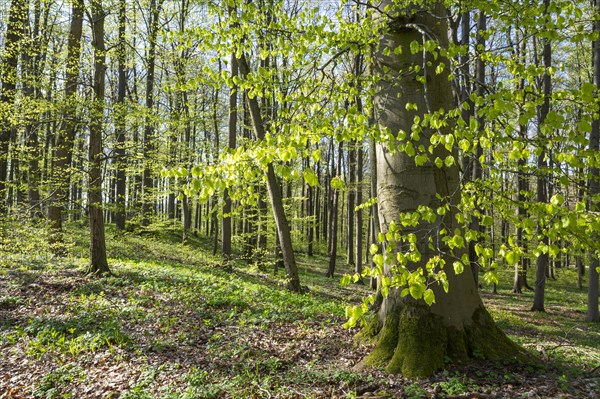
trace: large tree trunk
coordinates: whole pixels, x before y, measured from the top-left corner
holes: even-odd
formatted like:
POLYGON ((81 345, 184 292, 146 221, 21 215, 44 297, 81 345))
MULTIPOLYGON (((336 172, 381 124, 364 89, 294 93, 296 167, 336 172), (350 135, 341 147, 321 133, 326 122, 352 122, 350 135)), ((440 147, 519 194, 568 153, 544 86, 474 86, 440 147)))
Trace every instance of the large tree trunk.
POLYGON ((103 155, 102 136, 104 112, 105 81, 106 65, 106 50, 104 36, 104 25, 105 15, 101 0, 93 0, 92 5, 92 23, 94 58, 94 74, 93 83, 94 99, 90 110, 89 171, 88 204, 91 240, 90 247, 90 265, 89 272, 96 275, 110 274, 106 254, 104 223, 102 211, 102 175, 103 155))
MULTIPOLYGON (((471 273, 455 274, 451 267, 452 261, 447 259, 447 276, 450 288, 447 294, 437 283, 432 285, 437 301, 429 306, 408 296, 401 297, 401 288, 392 288, 381 304, 377 317, 372 319, 363 332, 365 336, 376 336, 376 347, 366 359, 366 363, 385 367, 387 371, 412 377, 427 376, 444 367, 446 360, 461 361, 474 357, 490 359, 513 358, 520 350, 496 326, 481 301, 471 273)), ((412 75, 399 78, 401 71, 407 71, 411 65, 426 65, 426 60, 436 64, 430 54, 425 61, 421 51, 411 55, 410 42, 422 42, 423 35, 438 38, 442 47, 447 47, 446 8, 440 3, 429 4, 427 10, 418 10, 405 17, 391 1, 384 1, 382 6, 391 5, 387 14, 389 31, 381 36, 380 47, 375 55, 376 71, 383 75, 375 100, 378 122, 393 133, 406 132, 407 139, 399 138, 397 144, 408 143, 414 116, 422 116, 428 109, 432 112, 452 109, 452 97, 447 65, 444 73, 439 74, 426 70, 421 72, 428 78, 425 86, 412 75), (418 111, 409 111, 408 103, 416 104, 418 111), (393 49, 402 47, 402 55, 396 55, 393 49), (387 53, 385 47, 393 50, 387 53)), ((459 185, 459 173, 456 164, 438 169, 431 160, 421 166, 415 166, 414 158, 401 151, 393 151, 384 144, 377 144, 377 186, 379 213, 382 233, 387 232, 393 222, 398 221, 401 213, 415 211, 420 204, 436 210, 441 204, 438 195, 453 206, 458 201, 459 185)), ((407 265, 409 270, 423 269, 430 257, 444 255, 431 249, 427 241, 435 237, 442 223, 450 232, 457 228, 453 210, 434 222, 403 230, 416 235, 418 248, 422 255, 421 260, 407 265)), ((427 148, 433 131, 424 127, 415 147, 422 143, 427 148)), ((444 159, 451 154, 439 145, 432 155, 444 159)), ((386 274, 391 275, 391 265, 386 264, 386 274)))

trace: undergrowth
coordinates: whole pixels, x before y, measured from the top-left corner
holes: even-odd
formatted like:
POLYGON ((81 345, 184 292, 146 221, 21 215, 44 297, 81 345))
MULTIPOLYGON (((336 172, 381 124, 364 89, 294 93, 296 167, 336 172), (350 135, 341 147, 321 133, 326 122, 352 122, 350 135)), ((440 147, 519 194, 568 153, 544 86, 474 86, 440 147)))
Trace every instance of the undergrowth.
MULTIPOLYGON (((324 256, 306 257, 298 253, 302 281, 310 290, 308 294, 293 294, 284 289, 284 275, 273 275, 272 269, 236 260, 231 268, 225 268, 219 258, 211 254, 209 241, 189 236, 184 244, 179 230, 164 225, 136 234, 118 234, 109 226, 107 248, 113 276, 97 278, 85 275, 88 243, 82 226, 70 225, 63 239, 69 255, 58 258, 47 245, 44 226, 11 227, 4 223, 0 245, 0 387, 39 398, 92 397, 101 392, 105 397, 138 398, 302 397, 355 397, 364 392, 377 391, 383 397, 425 398, 433 392, 454 396, 469 392, 492 392, 517 377, 488 368, 437 375, 426 383, 395 380, 378 371, 358 371, 353 368, 369 352, 369 348, 352 346, 354 331, 343 330, 344 307, 369 292, 365 285, 338 286, 339 280, 323 277, 327 263, 324 256)), ((547 315, 529 312, 531 294, 510 294, 508 274, 502 276, 498 295, 482 294, 498 324, 515 340, 554 366, 566 393, 576 378, 587 378, 600 361, 600 327, 583 322, 582 303, 584 296, 572 282, 572 271, 560 270, 558 280, 547 282, 547 315)))

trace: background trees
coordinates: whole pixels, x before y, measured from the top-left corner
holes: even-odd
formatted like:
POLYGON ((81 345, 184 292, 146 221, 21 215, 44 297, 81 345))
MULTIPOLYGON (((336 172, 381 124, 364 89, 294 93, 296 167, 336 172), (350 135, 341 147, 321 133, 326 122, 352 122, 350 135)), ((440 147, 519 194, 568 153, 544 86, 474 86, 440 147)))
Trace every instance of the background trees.
MULTIPOLYGON (((383 256, 371 244, 386 240, 374 205, 377 157, 372 149, 377 145, 393 148, 418 166, 430 164, 439 169, 460 167, 459 200, 432 210, 438 217, 452 218, 458 230, 447 233, 445 245, 468 248, 468 256, 443 267, 459 272, 470 267, 483 286, 497 282, 499 268, 516 268, 515 292, 525 288, 527 266, 536 264, 536 310, 544 309, 542 283, 552 284, 552 276, 568 268, 588 266, 589 320, 597 320, 598 202, 598 9, 597 3, 548 0, 541 8, 527 0, 501 4, 473 0, 448 6, 449 43, 423 30, 401 49, 377 50, 382 30, 374 4, 313 2, 300 0, 235 2, 103 1, 105 31, 94 31, 98 2, 15 0, 0 4, 2 53, 0 83, 0 191, 7 215, 29 215, 32 208, 43 210, 50 228, 49 239, 59 246, 63 219, 93 224, 97 235, 103 228, 85 214, 98 209, 96 220, 116 224, 118 231, 168 228, 209 238, 226 258, 276 263, 280 247, 292 289, 301 289, 294 265, 298 253, 329 256, 329 275, 349 271, 345 264, 354 264, 354 281, 369 275, 387 287, 383 256), (400 76, 416 75, 425 91, 428 81, 448 73, 451 92, 442 117, 432 105, 437 99, 427 89, 418 114, 407 102, 406 144, 394 143, 397 132, 379 128, 373 114, 375 89, 386 69, 373 70, 373 53, 387 51, 404 59, 425 51, 435 59, 404 66, 400 76), (439 130, 445 122, 452 128, 430 137, 419 133, 424 128, 439 130), (437 147, 445 147, 449 154, 436 154, 437 147), (105 49, 93 47, 105 39, 105 49), (436 56, 450 59, 438 64, 436 56)), ((428 280, 423 289, 411 292, 419 299, 430 287, 428 280)))

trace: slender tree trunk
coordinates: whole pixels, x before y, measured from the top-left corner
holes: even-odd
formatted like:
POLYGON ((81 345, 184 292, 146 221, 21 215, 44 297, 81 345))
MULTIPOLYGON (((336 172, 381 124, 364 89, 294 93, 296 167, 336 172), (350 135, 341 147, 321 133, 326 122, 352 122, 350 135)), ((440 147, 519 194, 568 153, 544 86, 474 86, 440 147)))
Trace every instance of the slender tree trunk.
MULTIPOLYGON (((315 192, 317 188, 310 185, 311 184, 306 184, 306 191, 307 199, 306 208, 307 212, 306 216, 307 220, 307 256, 314 256, 314 237, 316 220, 315 219, 315 208, 314 204, 315 198, 315 192)), ((307 167, 310 166, 308 161, 307 163, 307 167)))
POLYGON ((151 160, 155 158, 155 123, 153 115, 155 98, 154 94, 157 38, 159 26, 158 21, 162 6, 164 0, 150 0, 149 11, 150 16, 148 38, 149 44, 147 57, 146 96, 145 100, 146 114, 143 139, 143 151, 144 165, 142 177, 142 217, 141 222, 142 226, 146 226, 150 224, 150 218, 153 212, 153 173, 151 160))
POLYGON ((355 247, 354 249, 355 239, 354 235, 355 233, 354 225, 355 213, 355 204, 356 194, 355 190, 356 170, 356 148, 355 143, 350 143, 348 147, 348 168, 347 207, 347 218, 346 257, 346 261, 348 265, 354 265, 355 261, 355 247))
MULTIPOLYGON (((355 273, 362 274, 363 270, 363 209, 360 209, 355 212, 356 232, 355 236, 356 244, 355 242, 356 253, 354 265, 355 267, 355 273)), ((357 141, 357 163, 355 187, 356 189, 356 201, 357 205, 361 205, 363 200, 362 190, 363 176, 363 148, 361 143, 357 141)))
MULTIPOLYGON (((329 236, 330 243, 329 245, 330 249, 329 256, 329 264, 327 273, 327 277, 334 277, 335 270, 337 259, 338 235, 339 207, 340 189, 331 188, 332 193, 331 212, 330 219, 331 217, 331 222, 329 236)), ((336 175, 340 177, 342 171, 343 144, 341 141, 338 145, 336 175)), ((332 164, 334 159, 332 156, 332 164)))
MULTIPOLYGON (((10 5, 2 58, 0 65, 0 77, 1 81, 0 94, 0 105, 10 113, 14 105, 16 91, 17 75, 17 70, 20 48, 20 43, 22 39, 25 20, 26 0, 12 0, 10 5)), ((6 183, 8 180, 8 155, 10 144, 12 127, 10 115, 0 115, 0 212, 2 212, 7 205, 6 200, 6 183)))
POLYGON ((102 182, 103 148, 102 141, 104 109, 106 62, 106 51, 104 35, 104 28, 105 14, 102 4, 102 0, 93 0, 91 5, 92 11, 92 28, 93 38, 92 43, 94 51, 94 72, 93 85, 94 97, 90 111, 89 172, 88 199, 88 208, 91 240, 90 249, 90 262, 89 273, 99 275, 110 274, 106 254, 104 224, 102 212, 102 182))
POLYGON ((80 65, 81 43, 83 19, 83 0, 73 0, 72 9, 65 75, 65 107, 61 124, 57 132, 55 152, 53 160, 51 181, 52 187, 51 199, 48 211, 48 216, 51 232, 50 242, 62 241, 62 211, 66 205, 70 175, 70 169, 72 161, 73 147, 77 124, 77 90, 80 65))
MULTIPOLYGON (((292 291, 301 292, 302 288, 300 284, 292 242, 288 221, 286 217, 279 185, 276 178, 272 163, 267 166, 267 185, 268 193, 270 198, 278 236, 280 241, 284 264, 288 280, 288 288, 292 291)), ((246 97, 254 131, 257 139, 264 140, 265 136, 264 123, 260 111, 260 107, 256 98, 246 97)), ((249 73, 249 67, 244 53, 238 61, 239 74, 245 80, 249 73)))
POLYGON ((125 102, 127 89, 126 58, 126 0, 120 0, 119 4, 118 25, 119 38, 118 47, 118 87, 115 122, 116 147, 115 145, 116 169, 115 208, 115 224, 118 231, 124 231, 126 219, 125 207, 126 185, 126 169, 125 148, 126 106, 125 102))
MULTIPOLYGON (((229 189, 224 189, 224 199, 222 225, 222 257, 226 262, 231 259, 232 249, 232 220, 231 216, 232 208, 232 202, 229 193, 229 189)), ((237 127, 237 120, 238 116, 237 107, 237 86, 230 87, 229 104, 228 142, 228 149, 236 149, 237 127)), ((238 75, 237 59, 233 53, 230 58, 231 76, 232 79, 238 75)), ((233 7, 229 7, 229 14, 235 13, 233 7)))
MULTIPOLYGON (((518 246, 526 253, 527 244, 523 232, 523 228, 519 225, 527 216, 527 210, 525 209, 526 193, 529 189, 529 184, 524 172, 527 163, 526 159, 521 158, 518 160, 517 183, 517 199, 518 207, 517 211, 519 224, 516 229, 516 238, 518 246)), ((528 263, 526 257, 522 256, 515 266, 513 286, 513 293, 522 293, 523 286, 527 288, 526 277, 528 263)), ((527 126, 523 124, 519 124, 519 136, 523 141, 527 141, 527 126)), ((518 51, 518 57, 523 61, 525 57, 525 39, 523 39, 521 46, 517 45, 518 51)), ((525 80, 521 79, 519 86, 519 90, 525 90, 525 80)), ((522 114, 523 110, 519 108, 519 116, 522 114)))
MULTIPOLYGON (((545 38, 543 49, 543 64, 545 71, 542 78, 543 90, 543 103, 539 109, 538 136, 541 140, 542 152, 538 155, 537 164, 538 169, 537 184, 537 201, 540 206, 548 202, 548 198, 547 166, 545 145, 546 139, 544 131, 544 125, 547 117, 550 111, 550 101, 552 93, 552 85, 551 76, 549 70, 552 66, 552 48, 550 38, 545 38)), ((544 303, 545 295, 546 271, 549 266, 549 256, 547 251, 537 257, 536 268, 536 279, 534 295, 534 299, 532 307, 532 311, 545 311, 544 303)), ((545 20, 550 21, 550 0, 544 0, 543 4, 545 20)), ((543 234, 544 226, 544 220, 538 217, 538 234, 543 234)), ((545 234, 542 239, 542 243, 547 246, 549 245, 549 239, 545 234)))

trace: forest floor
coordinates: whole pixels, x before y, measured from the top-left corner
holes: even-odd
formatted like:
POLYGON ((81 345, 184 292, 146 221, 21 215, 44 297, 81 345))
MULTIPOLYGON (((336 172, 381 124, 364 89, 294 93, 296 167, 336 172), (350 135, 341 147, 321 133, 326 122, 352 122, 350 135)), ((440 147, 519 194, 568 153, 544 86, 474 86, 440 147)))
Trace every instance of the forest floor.
MULTIPOLYGON (((530 313, 531 293, 510 294, 508 274, 504 275, 496 295, 485 286, 481 293, 494 318, 507 334, 541 360, 538 364, 507 365, 481 362, 449 367, 428 379, 410 380, 375 369, 360 370, 355 366, 368 354, 371 347, 354 343, 355 330, 343 329, 345 306, 368 294, 367 288, 359 285, 340 287, 339 278, 325 279, 326 258, 299 255, 303 283, 311 290, 306 294, 292 294, 282 288, 283 275, 273 276, 271 267, 235 262, 231 270, 225 270, 207 249, 211 245, 191 237, 184 246, 177 231, 159 227, 142 235, 129 234, 117 237, 109 230, 108 249, 113 276, 100 279, 85 275, 87 245, 83 228, 72 228, 66 238, 68 257, 52 257, 43 244, 43 236, 31 228, 7 227, 0 236, 0 398, 412 398, 600 398, 600 325, 585 323, 585 292, 578 290, 571 271, 560 269, 557 281, 548 281, 547 313, 530 313)), ((339 274, 350 271, 340 265, 339 274)))

